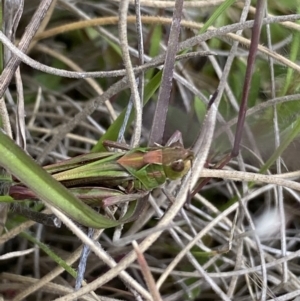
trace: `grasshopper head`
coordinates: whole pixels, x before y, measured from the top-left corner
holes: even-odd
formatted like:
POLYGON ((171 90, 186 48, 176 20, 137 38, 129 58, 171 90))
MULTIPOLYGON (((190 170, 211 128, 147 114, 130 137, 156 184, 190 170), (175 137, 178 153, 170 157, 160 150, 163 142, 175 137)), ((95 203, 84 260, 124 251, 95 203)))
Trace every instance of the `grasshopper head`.
POLYGON ((176 142, 167 147, 163 148, 162 157, 163 166, 166 177, 172 180, 180 179, 188 172, 191 167, 192 162, 194 155, 192 151, 184 148, 181 143, 176 142))

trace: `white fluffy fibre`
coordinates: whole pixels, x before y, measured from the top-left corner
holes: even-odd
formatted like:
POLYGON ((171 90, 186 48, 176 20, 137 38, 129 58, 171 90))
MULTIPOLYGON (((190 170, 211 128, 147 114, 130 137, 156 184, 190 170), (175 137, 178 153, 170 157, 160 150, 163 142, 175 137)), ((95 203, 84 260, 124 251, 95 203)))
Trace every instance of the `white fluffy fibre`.
POLYGON ((259 217, 255 218, 254 222, 255 224, 256 229, 255 231, 258 236, 262 239, 265 239, 279 233, 280 231, 281 222, 279 213, 278 209, 274 208, 270 208, 272 209, 265 210, 259 217))

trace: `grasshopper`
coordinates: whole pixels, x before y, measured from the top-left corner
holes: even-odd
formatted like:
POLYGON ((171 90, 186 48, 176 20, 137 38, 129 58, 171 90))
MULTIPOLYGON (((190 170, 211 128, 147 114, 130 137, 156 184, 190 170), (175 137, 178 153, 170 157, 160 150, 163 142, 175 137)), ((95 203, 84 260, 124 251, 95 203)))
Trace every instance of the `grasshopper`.
MULTIPOLYGON (((90 153, 82 155, 54 164, 43 167, 55 179, 64 185, 80 199, 87 204, 91 206, 101 206, 106 207, 128 201, 138 200, 147 195, 154 189, 165 183, 167 179, 172 180, 176 180, 181 178, 187 173, 191 166, 193 158, 193 151, 183 148, 181 134, 177 133, 173 135, 165 146, 143 147, 139 147, 123 152, 106 152, 90 153)), ((9 194, 13 199, 18 201, 28 199, 37 200, 36 195, 29 189, 20 183, 16 182, 10 189, 9 194)), ((110 142, 105 145, 116 145, 110 142)), ((131 217, 128 221, 132 221, 131 217)))

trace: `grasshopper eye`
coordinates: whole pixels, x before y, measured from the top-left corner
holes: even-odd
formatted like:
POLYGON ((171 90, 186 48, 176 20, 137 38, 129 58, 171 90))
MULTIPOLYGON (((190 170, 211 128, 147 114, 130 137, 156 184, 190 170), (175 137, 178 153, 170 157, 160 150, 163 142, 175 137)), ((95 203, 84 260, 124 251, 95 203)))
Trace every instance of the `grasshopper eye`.
POLYGON ((171 165, 171 169, 176 172, 181 172, 183 171, 185 167, 185 162, 184 164, 183 160, 176 160, 178 161, 174 161, 171 165))

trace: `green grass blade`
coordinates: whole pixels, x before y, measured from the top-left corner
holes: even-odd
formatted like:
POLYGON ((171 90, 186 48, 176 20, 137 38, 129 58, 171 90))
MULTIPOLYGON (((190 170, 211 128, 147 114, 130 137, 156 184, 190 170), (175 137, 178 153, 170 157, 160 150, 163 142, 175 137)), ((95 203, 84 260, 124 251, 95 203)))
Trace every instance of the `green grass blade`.
POLYGON ((300 119, 299 119, 293 123, 290 127, 291 129, 289 133, 280 145, 260 170, 261 173, 265 173, 276 160, 297 136, 299 136, 300 130, 300 119))
MULTIPOLYGON (((296 30, 293 34, 293 38, 291 46, 290 59, 292 62, 296 62, 298 56, 300 45, 300 33, 297 31, 296 30)), ((284 86, 281 92, 281 96, 285 96, 287 93, 289 89, 293 84, 294 76, 294 70, 288 66, 284 86)))
MULTIPOLYGON (((93 148, 92 151, 94 152, 98 152, 105 151, 105 148, 103 146, 103 141, 107 140, 116 141, 118 137, 119 132, 122 126, 126 111, 126 107, 110 127, 93 148)), ((151 80, 147 85, 145 89, 144 98, 144 106, 157 90, 159 88, 161 80, 162 72, 163 71, 159 71, 151 80)), ((130 125, 133 119, 133 113, 131 113, 127 127, 130 125)))
POLYGON ((209 26, 213 25, 213 24, 225 10, 236 2, 236 0, 227 0, 221 5, 217 8, 208 20, 204 25, 199 32, 200 33, 204 33, 209 27, 209 26))
POLYGON ((42 250, 54 261, 60 266, 74 278, 76 279, 77 275, 77 272, 65 262, 62 258, 57 255, 46 245, 38 240, 28 233, 24 232, 23 231, 20 235, 32 243, 38 246, 42 250))
MULTIPOLYGON (((160 42, 162 39, 163 30, 161 24, 160 26, 159 24, 155 26, 152 32, 150 44, 149 42, 149 56, 153 58, 159 54, 160 46, 160 42)), ((151 69, 147 71, 145 76, 146 80, 146 82, 152 78, 155 71, 155 69, 151 69)))

